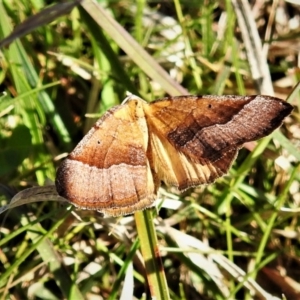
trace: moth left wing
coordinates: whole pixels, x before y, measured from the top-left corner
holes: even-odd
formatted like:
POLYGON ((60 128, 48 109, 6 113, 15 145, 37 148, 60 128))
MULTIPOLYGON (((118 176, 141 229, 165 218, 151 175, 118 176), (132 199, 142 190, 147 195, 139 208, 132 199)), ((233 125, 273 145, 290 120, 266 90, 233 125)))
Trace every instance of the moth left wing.
POLYGON ((147 141, 147 127, 143 125, 144 117, 136 117, 136 109, 139 105, 139 102, 131 102, 130 105, 126 104, 115 107, 110 110, 100 119, 96 123, 93 127, 77 146, 61 164, 57 172, 56 181, 56 187, 59 194, 67 199, 76 206, 81 208, 98 210, 105 214, 115 216, 132 213, 137 210, 143 209, 151 206, 155 199, 156 187, 153 180, 149 162, 146 155, 147 141))

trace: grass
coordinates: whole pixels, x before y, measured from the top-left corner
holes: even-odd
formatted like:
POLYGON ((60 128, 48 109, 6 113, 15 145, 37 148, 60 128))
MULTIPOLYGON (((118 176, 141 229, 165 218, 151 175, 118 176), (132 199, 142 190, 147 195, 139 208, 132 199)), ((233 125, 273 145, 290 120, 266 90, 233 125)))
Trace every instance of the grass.
MULTIPOLYGON (((15 29, 9 45, 1 48, 0 65, 0 85, 2 93, 0 100, 0 205, 7 205, 17 192, 36 185, 43 187, 19 195, 9 207, 13 209, 1 214, 0 265, 0 299, 147 299, 154 294, 161 299, 270 299, 271 295, 283 299, 298 299, 300 294, 299 277, 299 249, 298 244, 300 185, 299 91, 293 88, 300 79, 296 68, 297 53, 294 49, 299 29, 290 28, 288 22, 279 24, 275 12, 281 9, 275 3, 261 3, 253 20, 245 7, 226 1, 223 7, 214 1, 171 1, 167 2, 117 1, 84 1, 77 8, 71 9, 72 4, 53 1, 7 1, 0 2, 0 40, 4 39, 15 29), (210 185, 189 190, 181 194, 171 188, 163 187, 160 192, 159 211, 154 209, 121 218, 105 219, 95 212, 73 210, 60 204, 51 189, 45 186, 54 181, 56 169, 65 153, 71 151, 100 115, 123 100, 127 89, 149 101, 166 95, 193 94, 245 94, 268 93, 289 100, 295 107, 293 115, 287 118, 280 130, 241 151, 229 174, 210 185), (260 39, 264 44, 267 61, 258 49, 260 39), (50 2, 57 5, 43 12, 50 2), (246 44, 247 38, 254 44, 246 44)), ((285 12, 287 20, 298 21, 288 8, 285 12)), ((284 3, 286 9, 291 5, 284 3)))

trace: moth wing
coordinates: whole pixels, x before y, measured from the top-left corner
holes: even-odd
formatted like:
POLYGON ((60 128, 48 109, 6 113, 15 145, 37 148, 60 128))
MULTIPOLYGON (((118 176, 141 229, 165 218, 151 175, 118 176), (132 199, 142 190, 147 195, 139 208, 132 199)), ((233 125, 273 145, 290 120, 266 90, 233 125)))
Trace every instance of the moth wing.
POLYGON ((66 198, 76 206, 81 208, 98 210, 108 215, 114 216, 131 213, 137 210, 151 206, 154 200, 157 187, 154 186, 153 179, 146 153, 145 128, 141 128, 140 124, 136 120, 134 112, 129 105, 125 104, 117 107, 110 110, 100 119, 96 123, 93 127, 78 145, 62 163, 57 171, 56 182, 57 191, 62 196, 66 198))
POLYGON ((220 160, 214 162, 201 160, 201 163, 192 161, 184 153, 180 152, 166 139, 162 136, 151 133, 150 134, 150 147, 152 155, 150 159, 153 171, 157 178, 169 185, 177 187, 180 190, 184 190, 190 187, 213 182, 218 178, 227 173, 237 153, 236 148, 226 152, 220 160))
POLYGON ((193 186, 212 182, 227 172, 236 156, 238 151, 245 142, 256 140, 269 134, 281 124, 283 120, 292 110, 291 105, 277 98, 265 96, 180 96, 167 98, 153 102, 144 108, 150 135, 150 146, 152 153, 151 158, 154 170, 165 183, 176 186, 181 190, 193 186))

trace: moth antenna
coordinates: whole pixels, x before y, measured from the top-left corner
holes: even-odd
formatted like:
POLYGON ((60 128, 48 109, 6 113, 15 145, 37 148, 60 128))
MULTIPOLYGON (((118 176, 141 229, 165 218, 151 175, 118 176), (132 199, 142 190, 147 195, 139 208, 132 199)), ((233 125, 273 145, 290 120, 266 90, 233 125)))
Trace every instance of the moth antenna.
POLYGON ((137 100, 144 101, 144 102, 146 101, 141 98, 135 95, 128 91, 127 90, 126 95, 127 97, 123 100, 121 104, 123 105, 125 104, 130 100, 137 100))

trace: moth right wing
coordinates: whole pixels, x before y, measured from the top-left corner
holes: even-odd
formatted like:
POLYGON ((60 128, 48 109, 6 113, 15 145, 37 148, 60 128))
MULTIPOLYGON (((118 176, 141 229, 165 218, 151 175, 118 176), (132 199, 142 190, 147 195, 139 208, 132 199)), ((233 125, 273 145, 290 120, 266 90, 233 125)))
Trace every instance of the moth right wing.
POLYGON ((177 187, 181 190, 193 186, 212 182, 219 177, 227 173, 240 148, 244 143, 261 138, 269 134, 281 124, 283 120, 293 109, 291 105, 279 99, 266 96, 180 96, 158 100, 146 105, 144 109, 149 130, 150 140, 150 150, 154 169, 160 179, 166 183, 177 187))

